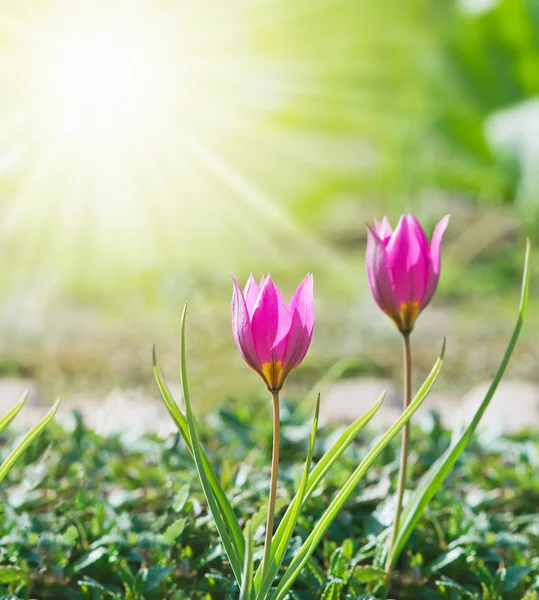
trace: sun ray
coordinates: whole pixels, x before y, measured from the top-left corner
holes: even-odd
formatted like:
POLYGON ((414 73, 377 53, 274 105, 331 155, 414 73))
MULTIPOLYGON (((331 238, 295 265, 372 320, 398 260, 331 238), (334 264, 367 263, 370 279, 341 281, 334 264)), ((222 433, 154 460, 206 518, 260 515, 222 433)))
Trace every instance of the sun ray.
POLYGON ((237 193, 238 200, 242 200, 261 215, 259 219, 264 223, 269 222, 273 229, 278 228, 283 232, 290 234, 294 238, 300 240, 307 250, 314 252, 320 258, 338 260, 336 254, 318 240, 312 237, 304 230, 282 209, 263 192, 237 170, 232 167, 224 158, 215 154, 205 145, 190 137, 184 136, 184 146, 193 152, 227 184, 237 193))
MULTIPOLYGON (((180 3, 140 0, 44 0, 41 4, 16 1, 0 17, 4 43, 0 44, 0 79, 4 94, 0 96, 0 169, 11 193, 0 202, 3 244, 13 244, 24 232, 26 241, 20 260, 65 261, 67 272, 149 268, 217 255, 226 262, 245 245, 262 252, 276 243, 293 246, 329 264, 339 259, 327 244, 310 235, 289 209, 320 175, 338 168, 341 140, 322 126, 317 134, 310 123, 332 119, 337 106, 353 126, 369 120, 369 108, 373 103, 369 86, 342 79, 343 68, 333 57, 305 52, 303 36, 320 29, 320 19, 330 8, 329 0, 297 4, 282 0, 188 0, 180 3), (333 77, 337 85, 320 85, 333 77), (328 147, 333 156, 324 159, 328 147)), ((342 161, 351 153, 349 144, 342 148, 342 161)), ((366 80, 371 77, 369 70, 361 66, 366 80)))

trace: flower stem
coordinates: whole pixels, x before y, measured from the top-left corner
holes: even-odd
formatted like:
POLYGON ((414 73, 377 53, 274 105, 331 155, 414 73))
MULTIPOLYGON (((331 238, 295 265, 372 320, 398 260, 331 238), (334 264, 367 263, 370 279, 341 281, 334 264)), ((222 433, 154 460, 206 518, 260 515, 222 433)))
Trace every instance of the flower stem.
MULTIPOLYGON (((402 437, 400 461, 399 473, 397 491, 397 503, 394 524, 386 562, 386 571, 389 575, 392 569, 393 553, 394 545, 397 538, 402 508, 402 504, 406 483, 408 452, 410 433, 410 423, 408 421, 402 431, 402 437)), ((404 387, 403 406, 404 411, 408 407, 411 401, 411 380, 412 362, 410 342, 410 332, 403 332, 404 387)))
POLYGON ((268 506, 267 524, 266 528, 263 563, 262 572, 262 577, 264 577, 269 567, 269 563, 274 522, 277 482, 279 455, 280 429, 279 400, 279 391, 272 392, 273 404, 273 445, 271 473, 270 492, 268 506))

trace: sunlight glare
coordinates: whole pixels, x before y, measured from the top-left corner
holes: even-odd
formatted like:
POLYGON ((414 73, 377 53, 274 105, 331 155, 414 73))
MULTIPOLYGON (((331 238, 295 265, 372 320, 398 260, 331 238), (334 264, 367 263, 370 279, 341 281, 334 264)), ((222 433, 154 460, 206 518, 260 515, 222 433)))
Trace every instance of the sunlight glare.
POLYGON ((137 33, 121 27, 110 28, 96 27, 65 32, 48 42, 42 55, 42 68, 41 93, 45 103, 51 110, 50 118, 56 127, 64 131, 66 135, 90 136, 105 133, 113 135, 121 131, 145 126, 150 119, 155 119, 159 106, 164 100, 163 96, 165 79, 161 71, 162 64, 155 50, 137 33))
POLYGON ((285 128, 273 116, 286 106, 290 94, 307 94, 305 70, 281 53, 281 20, 275 22, 274 42, 261 44, 271 6, 259 13, 249 2, 229 3, 199 1, 172 3, 167 0, 96 0, 91 2, 68 0, 44 0, 18 12, 16 6, 0 19, 0 31, 6 38, 0 45, 0 62, 6 94, 0 94, 0 168, 10 190, 0 202, 0 242, 16 249, 18 263, 29 269, 44 263, 60 265, 68 277, 101 280, 106 272, 141 272, 168 264, 176 266, 222 260, 227 266, 231 256, 243 256, 246 244, 272 256, 277 237, 311 249, 320 247, 286 211, 286 203, 312 180, 308 151, 294 152, 295 144, 307 135, 301 129, 285 128), (282 169, 291 156, 300 168, 282 169))

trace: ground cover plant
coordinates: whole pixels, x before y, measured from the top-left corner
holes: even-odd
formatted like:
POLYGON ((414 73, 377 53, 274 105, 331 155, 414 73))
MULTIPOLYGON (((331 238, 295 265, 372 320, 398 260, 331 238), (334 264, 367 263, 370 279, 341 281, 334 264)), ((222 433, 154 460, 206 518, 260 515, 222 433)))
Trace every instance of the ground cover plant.
MULTIPOLYGON (((10 473, 2 490, 3 513, 0 522, 0 597, 6 599, 83 600, 125 598, 155 600, 220 599, 237 598, 238 591, 185 444, 179 433, 164 440, 152 435, 134 439, 128 432, 120 436, 101 438, 78 420, 73 429, 64 429, 53 422, 10 473)), ((539 435, 532 431, 514 436, 474 438, 423 515, 397 565, 393 599, 536 599, 539 595, 539 483, 536 476, 539 465, 539 435)), ((296 582, 293 600, 377 598, 367 593, 374 556, 380 551, 379 535, 390 525, 394 508, 386 493, 396 481, 399 447, 395 440, 385 451, 351 496, 296 582)), ((251 520, 257 545, 263 542, 272 432, 266 405, 231 399, 199 423, 200 438, 242 523, 251 520)), ((282 404, 280 488, 278 518, 291 499, 303 469, 308 415, 286 400, 282 404)), ((374 432, 370 428, 355 440, 301 512, 289 552, 295 553, 337 490, 367 453, 374 432)), ((450 443, 451 434, 435 418, 425 431, 413 426, 414 451, 409 476, 416 482, 450 443)), ((341 430, 320 425, 313 460, 318 461, 341 430)), ((2 438, 1 455, 7 454, 11 436, 2 438)))

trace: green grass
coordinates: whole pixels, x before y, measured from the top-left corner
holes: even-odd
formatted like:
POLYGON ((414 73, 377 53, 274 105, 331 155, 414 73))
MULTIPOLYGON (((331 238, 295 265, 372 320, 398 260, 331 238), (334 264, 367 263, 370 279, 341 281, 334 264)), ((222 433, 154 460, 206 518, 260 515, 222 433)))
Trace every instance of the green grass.
MULTIPOLYGON (((231 599, 238 597, 230 568, 211 522, 189 453, 177 436, 162 440, 154 436, 135 438, 127 432, 121 437, 101 438, 79 422, 72 432, 53 426, 45 432, 4 482, 1 494, 4 509, 0 523, 0 595, 2 599, 76 600, 115 598, 159 600, 231 599)), ((532 432, 509 438, 475 440, 465 452, 412 535, 396 568, 396 582, 390 596, 400 600, 455 599, 535 599, 539 590, 539 518, 536 511, 539 500, 539 436, 532 432)), ((292 600, 377 598, 368 595, 377 574, 367 568, 376 561, 393 514, 388 489, 396 482, 397 446, 392 444, 347 503, 295 585, 292 600)), ((255 558, 260 559, 272 435, 265 405, 237 401, 226 403, 202 422, 202 440, 243 525, 251 517, 255 540, 255 558)), ((279 505, 281 511, 286 507, 301 476, 310 420, 288 403, 283 408, 283 437, 279 505)), ((300 517, 289 553, 297 550, 341 484, 366 453, 372 436, 365 433, 338 463, 300 517)), ((449 444, 450 434, 435 421, 429 431, 413 430, 411 481, 416 481, 449 444)), ((322 426, 315 448, 315 461, 320 457, 335 432, 322 426)), ((10 439, 3 436, 1 451, 6 454, 10 439)))

